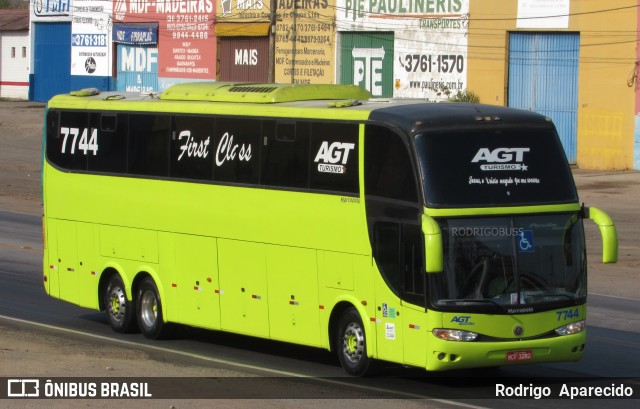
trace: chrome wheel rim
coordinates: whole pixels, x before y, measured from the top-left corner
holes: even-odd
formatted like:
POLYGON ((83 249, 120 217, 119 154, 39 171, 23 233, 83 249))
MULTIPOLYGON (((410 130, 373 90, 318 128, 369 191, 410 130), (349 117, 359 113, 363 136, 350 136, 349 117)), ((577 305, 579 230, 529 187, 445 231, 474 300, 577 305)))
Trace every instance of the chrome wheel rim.
POLYGON ((350 362, 355 363, 359 362, 364 353, 365 344, 364 331, 357 323, 349 323, 345 329, 342 340, 342 348, 343 354, 350 362))
POLYGON ((127 311, 126 296, 123 289, 119 287, 114 287, 111 291, 109 295, 109 312, 111 317, 115 320, 119 322, 123 320, 127 311))
POLYGON ((157 299, 153 291, 147 290, 142 294, 140 302, 140 318, 145 326, 146 327, 150 328, 154 326, 156 322, 158 313, 158 306, 157 299))

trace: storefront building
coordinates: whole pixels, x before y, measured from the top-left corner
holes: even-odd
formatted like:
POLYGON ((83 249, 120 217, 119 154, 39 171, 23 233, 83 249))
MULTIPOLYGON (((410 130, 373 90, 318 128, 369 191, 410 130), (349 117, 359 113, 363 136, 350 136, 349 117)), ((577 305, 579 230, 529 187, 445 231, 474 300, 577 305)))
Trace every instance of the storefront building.
POLYGON ((223 0, 217 2, 215 32, 218 63, 216 77, 217 81, 242 82, 273 82, 272 38, 270 34, 271 26, 271 12, 269 0, 223 0))
POLYGON ((459 92, 470 91, 484 103, 537 111, 554 119, 569 161, 583 168, 613 170, 640 169, 640 100, 637 93, 639 0, 613 0, 605 4, 596 0, 346 0, 179 0, 148 2, 133 0, 50 0, 45 2, 33 0, 31 16, 33 55, 30 82, 31 99, 46 100, 56 93, 82 87, 157 93, 176 83, 188 81, 220 81, 330 84, 356 84, 370 91, 376 98, 418 98, 440 103, 459 92))
POLYGON ((468 87, 480 96, 481 102, 538 111, 552 118, 556 124, 569 160, 582 168, 610 170, 640 169, 639 153, 638 116, 640 109, 638 94, 638 24, 639 12, 637 0, 613 0, 605 3, 594 0, 522 0, 507 2, 496 0, 474 1, 470 2, 468 87))
POLYGON ((46 101, 56 94, 70 91, 71 75, 71 10, 69 1, 65 0, 53 1, 39 1, 33 0, 30 9, 30 20, 32 52, 32 61, 29 75, 30 89, 29 100, 46 101))
POLYGON ((0 97, 7 98, 27 99, 29 94, 29 73, 30 55, 29 32, 29 19, 28 10, 18 9, 20 10, 3 10, 0 14, 0 97))

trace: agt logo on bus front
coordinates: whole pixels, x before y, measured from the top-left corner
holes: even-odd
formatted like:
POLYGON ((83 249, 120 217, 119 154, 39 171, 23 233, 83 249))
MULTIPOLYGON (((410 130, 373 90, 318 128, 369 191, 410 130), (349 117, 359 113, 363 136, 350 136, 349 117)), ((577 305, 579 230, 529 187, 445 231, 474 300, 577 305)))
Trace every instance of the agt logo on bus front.
POLYGON ((355 143, 348 143, 334 142, 329 145, 329 142, 325 141, 321 145, 321 146, 314 160, 315 163, 318 163, 318 171, 325 173, 333 173, 344 174, 346 171, 346 165, 350 153, 355 147, 355 143))
POLYGON ((474 324, 471 320, 471 316, 454 316, 451 320, 452 323, 456 323, 460 325, 474 325, 474 324))

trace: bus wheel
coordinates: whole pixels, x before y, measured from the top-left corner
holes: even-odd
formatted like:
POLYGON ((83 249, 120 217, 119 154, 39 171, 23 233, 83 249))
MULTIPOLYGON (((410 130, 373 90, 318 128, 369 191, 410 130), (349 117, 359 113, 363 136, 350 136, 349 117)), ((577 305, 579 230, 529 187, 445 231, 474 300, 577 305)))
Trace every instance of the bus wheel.
POLYGON ((345 311, 340 318, 336 335, 336 348, 340 362, 345 371, 351 375, 358 376, 365 376, 372 368, 372 359, 367 356, 366 341, 365 330, 361 319, 356 309, 352 307, 345 311))
POLYGON ((161 300, 155 283, 152 278, 148 277, 143 279, 138 287, 137 306, 137 319, 140 331, 146 337, 150 339, 160 339, 167 335, 167 325, 163 321, 161 300))
POLYGON ((122 279, 118 274, 114 274, 109 279, 104 296, 104 302, 107 319, 111 327, 115 332, 122 333, 132 332, 136 327, 134 308, 132 302, 127 299, 124 284, 122 279))

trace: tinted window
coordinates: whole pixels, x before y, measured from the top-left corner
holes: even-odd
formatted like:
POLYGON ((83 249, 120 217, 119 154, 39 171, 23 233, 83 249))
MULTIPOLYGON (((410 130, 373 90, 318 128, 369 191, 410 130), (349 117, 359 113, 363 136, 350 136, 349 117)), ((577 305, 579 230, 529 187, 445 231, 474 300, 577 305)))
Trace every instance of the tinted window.
POLYGON ((212 149, 214 164, 214 180, 224 182, 249 183, 257 183, 259 179, 261 121, 242 118, 235 119, 217 118, 215 137, 215 144, 212 149))
POLYGON ((213 118, 201 117, 175 117, 170 146, 170 177, 192 179, 211 180, 212 176, 213 150, 213 135, 215 128, 215 122, 213 118))
POLYGON ((410 302, 421 306, 425 306, 426 285, 423 255, 424 254, 423 233, 419 225, 402 224, 402 251, 401 255, 402 279, 402 298, 410 302))
POLYGON ((365 129, 365 193, 369 195, 406 201, 417 202, 418 198, 417 189, 410 154, 399 135, 386 128, 368 125, 365 129))
POLYGON ((93 136, 97 138, 92 142, 91 136, 86 147, 88 150, 88 170, 115 173, 121 173, 126 172, 126 152, 128 128, 128 115, 124 114, 90 113, 90 128, 93 136))
POLYGON ((171 133, 171 124, 170 117, 166 115, 140 114, 131 114, 129 122, 129 148, 128 165, 129 173, 141 175, 156 176, 168 176, 169 164, 169 145, 171 133))
MULTIPOLYGON (((64 169, 132 175, 270 186, 357 195, 359 191, 359 124, 303 121, 288 119, 254 119, 239 117, 189 116, 141 113, 89 112, 60 111, 50 110, 47 115, 47 159, 64 169)), ((385 146, 377 152, 382 156, 385 146)))
POLYGON ((87 155, 92 153, 98 149, 98 141, 97 130, 88 128, 89 116, 87 113, 75 112, 50 112, 47 120, 49 126, 47 132, 47 157, 55 164, 61 167, 72 170, 86 170, 87 164, 87 155))
POLYGON ((384 279, 395 294, 400 295, 401 271, 401 231, 399 223, 387 222, 380 221, 375 224, 374 231, 373 256, 384 279))
POLYGON ((373 256, 384 279, 391 289, 404 300, 421 306, 425 306, 425 274, 424 269, 422 232, 420 226, 412 224, 378 221, 375 225, 374 231, 373 256))
POLYGON ((296 188, 308 188, 309 172, 309 140, 310 124, 306 122, 278 121, 263 121, 263 132, 261 174, 261 183, 267 185, 296 188))
POLYGON ((48 110, 46 117, 46 150, 47 158, 53 163, 60 166, 60 148, 61 142, 59 138, 59 112, 51 110, 48 110))
POLYGON ((416 137, 416 145, 423 176, 426 201, 433 206, 454 206, 467 207, 577 202, 577 196, 572 177, 561 143, 553 127, 543 126, 506 127, 480 127, 461 130, 447 130, 424 133, 416 137))
POLYGON ((311 150, 310 189, 333 191, 356 194, 359 190, 358 141, 358 124, 339 124, 322 122, 312 124, 311 150))

